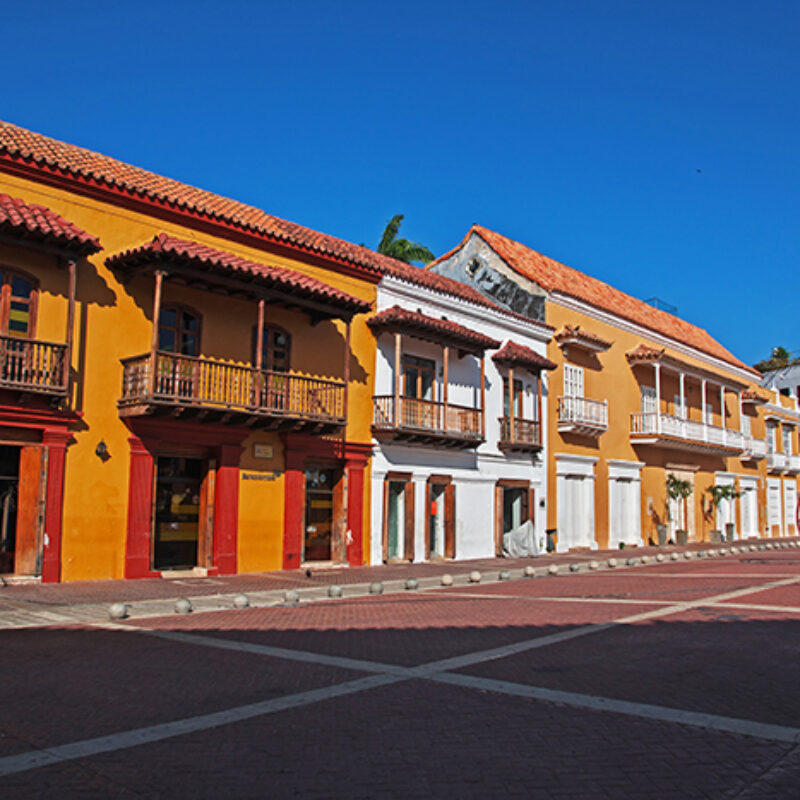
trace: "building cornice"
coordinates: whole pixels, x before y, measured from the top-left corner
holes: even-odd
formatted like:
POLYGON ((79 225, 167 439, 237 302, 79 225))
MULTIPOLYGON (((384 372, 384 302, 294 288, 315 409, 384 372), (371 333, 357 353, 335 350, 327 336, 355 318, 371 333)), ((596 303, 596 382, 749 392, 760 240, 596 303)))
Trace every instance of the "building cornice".
POLYGON ((749 384, 758 385, 759 379, 755 374, 720 359, 714 357, 709 354, 621 317, 597 308, 589 304, 558 292, 553 292, 548 295, 547 301, 568 309, 578 312, 598 321, 619 329, 644 337, 650 341, 658 343, 696 359, 710 366, 716 371, 724 371, 749 384))

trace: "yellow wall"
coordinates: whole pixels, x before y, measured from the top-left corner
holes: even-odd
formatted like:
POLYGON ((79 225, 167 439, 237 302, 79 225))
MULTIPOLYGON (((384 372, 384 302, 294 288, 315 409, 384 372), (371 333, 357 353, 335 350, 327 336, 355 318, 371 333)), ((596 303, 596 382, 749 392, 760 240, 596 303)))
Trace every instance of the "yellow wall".
MULTIPOLYGON (((152 332, 153 281, 139 276, 124 287, 104 264, 105 257, 139 246, 161 232, 198 242, 262 263, 290 268, 308 274, 368 302, 374 302, 376 287, 367 281, 268 253, 169 222, 13 176, 0 174, 0 192, 46 206, 101 240, 104 250, 78 263, 75 338, 72 367, 81 372, 72 406, 84 415, 66 455, 62 549, 62 580, 119 578, 123 576, 128 498, 129 432, 117 411, 122 379, 120 359, 149 352, 152 332), (99 440, 105 440, 111 457, 104 463, 93 453, 99 440)), ((283 451, 278 435, 257 431, 247 438, 240 467, 247 473, 279 474, 274 481, 240 480, 239 535, 239 572, 281 568, 283 528, 283 451), (253 458, 254 443, 273 444, 274 458, 268 461, 253 458)), ((177 301, 192 306, 203 315, 201 355, 240 363, 250 360, 253 327, 257 319, 257 304, 171 284, 164 283, 163 302, 177 301)), ((322 377, 342 379, 344 323, 326 321, 312 328, 306 315, 267 306, 266 319, 285 328, 292 334, 292 370, 322 377)), ((2 245, 0 260, 28 271, 40 279, 41 293, 36 337, 57 342, 65 341, 67 274, 56 266, 54 258, 35 254, 26 249, 2 245)), ((376 342, 365 325, 366 315, 358 315, 352 324, 352 356, 347 440, 369 443, 376 342)), ((369 480, 365 475, 364 542, 369 536, 369 480)))
MULTIPOLYGON (((765 525, 766 464, 764 459, 754 462, 650 445, 633 446, 630 439, 631 415, 641 411, 641 385, 655 386, 653 366, 630 367, 625 354, 643 343, 661 349, 662 345, 638 334, 560 305, 551 300, 547 302, 547 322, 559 332, 565 324, 576 325, 613 343, 607 351, 591 355, 574 347, 566 347, 567 356, 554 339, 548 346, 548 357, 560 366, 549 373, 548 454, 548 528, 558 527, 556 453, 598 458, 595 470, 595 538, 600 548, 609 547, 609 501, 608 460, 642 461, 641 505, 642 539, 657 541, 656 524, 666 521, 666 475, 680 464, 694 470, 694 522, 697 538, 707 540, 711 529, 716 527, 714 514, 710 509, 708 487, 715 483, 715 472, 725 472, 759 477, 758 496, 759 530, 763 533, 765 525), (584 397, 608 402, 609 429, 597 437, 558 432, 558 398, 564 395, 564 362, 584 369, 584 397)), ((675 414, 673 397, 680 393, 677 374, 661 367, 661 412, 675 414)), ((667 353, 704 372, 716 372, 729 386, 742 383, 742 379, 722 369, 718 371, 697 359, 667 347, 667 353)), ((687 379, 685 395, 689 419, 701 421, 701 394, 697 379, 687 379)), ((737 397, 730 388, 726 393, 725 428, 741 429, 737 397)), ((713 424, 721 425, 719 388, 710 376, 706 400, 712 407, 713 424)), ((751 436, 759 438, 765 437, 764 412, 745 406, 745 412, 753 418, 751 436)), ((793 405, 786 397, 780 401, 787 409, 793 405)))

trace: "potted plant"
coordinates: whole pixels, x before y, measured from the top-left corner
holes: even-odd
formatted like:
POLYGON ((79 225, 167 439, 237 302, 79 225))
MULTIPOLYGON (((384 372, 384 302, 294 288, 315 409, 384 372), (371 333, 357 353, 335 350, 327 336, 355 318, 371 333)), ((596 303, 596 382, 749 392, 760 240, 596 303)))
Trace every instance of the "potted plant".
MULTIPOLYGON (((713 509, 716 513, 723 501, 731 501, 741 497, 744 493, 736 488, 733 484, 728 485, 710 485, 707 490, 710 496, 713 509)), ((720 543, 722 540, 722 532, 717 528, 711 530, 710 534, 712 543, 720 543)), ((726 541, 732 541, 735 525, 727 522, 725 535, 726 541)))
MULTIPOLYGON (((682 507, 683 519, 678 522, 684 526, 677 529, 675 533, 677 544, 681 545, 685 545, 688 539, 688 535, 687 531, 688 525, 686 501, 693 493, 693 484, 688 480, 682 479, 671 473, 667 477, 667 493, 669 498, 676 501, 682 501, 682 507)), ((662 532, 659 528, 659 545, 663 545, 662 539, 662 532)), ((663 536, 666 537, 666 531, 664 531, 663 536)))

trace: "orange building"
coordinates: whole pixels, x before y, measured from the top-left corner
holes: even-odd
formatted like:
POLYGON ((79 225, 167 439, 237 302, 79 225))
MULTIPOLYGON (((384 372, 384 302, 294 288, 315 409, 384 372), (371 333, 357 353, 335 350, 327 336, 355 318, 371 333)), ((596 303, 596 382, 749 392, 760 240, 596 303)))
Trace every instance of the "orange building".
POLYGON ((376 253, 268 215, 263 211, 5 123, 0 123, 0 261, 3 277, 0 305, 0 514, 0 572, 41 576, 44 581, 152 576, 189 568, 196 574, 225 574, 295 567, 310 561, 362 563, 368 550, 370 429, 375 341, 365 322, 387 261, 376 253))
POLYGON ((757 388, 761 375, 726 350, 704 330, 488 229, 475 225, 457 247, 430 265, 429 269, 468 284, 501 305, 555 327, 547 356, 559 366, 550 375, 548 400, 548 526, 556 532, 558 550, 605 547, 672 540, 709 541, 723 534, 738 538, 797 533, 797 475, 800 470, 797 430, 800 419, 796 401, 757 388))

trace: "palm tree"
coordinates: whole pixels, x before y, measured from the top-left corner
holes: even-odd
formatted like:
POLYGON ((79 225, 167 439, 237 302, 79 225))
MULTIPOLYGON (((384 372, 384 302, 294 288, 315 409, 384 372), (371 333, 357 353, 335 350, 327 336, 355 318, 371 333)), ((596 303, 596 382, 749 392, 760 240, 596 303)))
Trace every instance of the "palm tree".
POLYGON ((404 217, 401 213, 393 216, 386 226, 377 249, 377 252, 407 263, 418 262, 426 264, 434 259, 434 254, 425 246, 397 236, 404 217))

